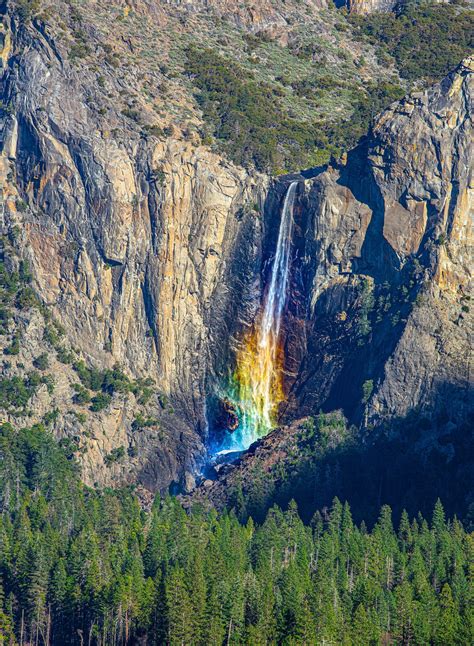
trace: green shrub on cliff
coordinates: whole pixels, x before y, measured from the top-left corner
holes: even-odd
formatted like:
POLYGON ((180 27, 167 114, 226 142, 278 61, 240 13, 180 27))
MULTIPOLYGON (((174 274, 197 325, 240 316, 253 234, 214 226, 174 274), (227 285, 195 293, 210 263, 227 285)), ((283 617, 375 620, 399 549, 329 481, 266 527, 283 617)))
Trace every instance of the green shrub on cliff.
POLYGON ((96 368, 87 366, 83 360, 78 360, 73 363, 73 368, 76 372, 85 390, 91 390, 99 392, 98 398, 101 393, 110 397, 117 393, 124 393, 131 392, 136 396, 140 404, 144 404, 148 402, 154 392, 150 387, 154 383, 152 378, 132 380, 123 372, 120 366, 116 365, 111 369, 100 370, 96 368))
POLYGON ((12 338, 10 345, 6 346, 4 350, 4 354, 9 355, 18 355, 20 351, 20 335, 17 333, 15 333, 12 338))
POLYGON ((14 376, 10 378, 4 378, 0 379, 0 408, 12 414, 20 414, 25 412, 25 409, 30 399, 36 392, 40 385, 47 384, 48 378, 40 375, 40 373, 33 371, 25 377, 14 376))
POLYGON ((196 98, 203 112, 205 120, 212 125, 216 137, 223 142, 225 150, 236 163, 246 166, 253 165, 260 170, 273 171, 281 167, 290 169, 310 164, 310 158, 318 148, 325 148, 327 141, 316 125, 289 117, 283 108, 274 87, 256 80, 252 73, 224 58, 211 49, 200 49, 192 47, 187 50, 186 70, 199 90, 196 98))
POLYGON ((73 384, 73 390, 75 391, 74 400, 75 403, 80 404, 90 403, 91 399, 90 392, 80 384, 73 384))
POLYGON ((29 286, 24 286, 18 291, 16 299, 16 306, 20 309, 28 309, 32 307, 39 307, 40 301, 35 291, 29 286))
POLYGON ((378 48, 379 55, 382 59, 388 55, 394 58, 401 76, 413 81, 421 79, 431 82, 441 79, 465 57, 474 51, 473 35, 474 31, 474 12, 463 2, 442 3, 422 2, 409 2, 399 5, 397 13, 376 13, 365 16, 351 15, 349 19, 360 35, 365 37, 378 48))
MULTIPOLYGON (((403 95, 403 91, 398 85, 385 81, 369 83, 363 88, 353 88, 352 111, 351 119, 312 121, 291 116, 282 99, 286 94, 279 86, 257 80, 250 71, 210 49, 192 47, 187 50, 186 70, 199 91, 196 96, 206 122, 223 149, 235 162, 244 166, 254 166, 259 170, 277 174, 300 168, 320 165, 326 163, 331 155, 351 146, 366 132, 371 119, 382 109, 403 95)), ((313 99, 320 93, 339 86, 350 89, 350 84, 325 75, 313 74, 292 83, 287 92, 313 99)))
POLYGON ((91 399, 91 403, 90 410, 94 412, 99 412, 107 408, 111 402, 112 398, 109 394, 100 392, 91 399))
POLYGON ((154 427, 158 427, 159 423, 158 419, 150 417, 146 417, 142 414, 138 414, 135 418, 132 424, 132 430, 140 430, 146 428, 154 427))
POLYGON ((11 320, 11 314, 7 307, 0 306, 0 335, 8 334, 9 324, 11 320))
POLYGON ((371 380, 367 380, 363 383, 362 390, 362 403, 367 404, 373 392, 374 386, 374 382, 370 379, 371 380))
POLYGON ((32 18, 35 13, 39 11, 41 4, 40 0, 16 0, 15 3, 16 9, 19 17, 21 21, 26 21, 32 18))
POLYGON ((60 345, 65 332, 61 325, 56 322, 52 319, 45 327, 43 333, 43 339, 50 345, 57 350, 61 347, 60 345))
POLYGON ((125 447, 121 446, 114 449, 108 454, 105 457, 105 462, 107 466, 109 466, 116 462, 118 462, 124 458, 125 456, 125 447))

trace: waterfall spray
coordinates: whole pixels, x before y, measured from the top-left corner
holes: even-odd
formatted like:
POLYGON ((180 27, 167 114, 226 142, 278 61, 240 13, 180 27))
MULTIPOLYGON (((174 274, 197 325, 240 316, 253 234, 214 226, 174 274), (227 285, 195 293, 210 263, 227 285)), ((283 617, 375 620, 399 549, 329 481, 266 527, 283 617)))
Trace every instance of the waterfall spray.
POLYGON ((252 442, 268 433, 275 426, 279 403, 284 400, 283 383, 283 369, 284 357, 280 337, 282 317, 287 299, 289 279, 293 225, 293 211, 297 182, 292 182, 286 193, 282 210, 278 238, 268 287, 265 291, 261 308, 252 329, 245 337, 237 356, 237 364, 228 396, 238 413, 240 425, 232 436, 230 449, 246 449, 252 442))

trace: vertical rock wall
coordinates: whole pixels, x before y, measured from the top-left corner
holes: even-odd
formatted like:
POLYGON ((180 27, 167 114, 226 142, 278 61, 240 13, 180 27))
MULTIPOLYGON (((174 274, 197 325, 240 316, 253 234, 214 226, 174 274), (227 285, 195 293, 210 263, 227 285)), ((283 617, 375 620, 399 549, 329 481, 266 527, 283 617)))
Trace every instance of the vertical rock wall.
MULTIPOLYGON (((9 107, 3 116, 2 182, 6 199, 5 226, 21 230, 23 256, 30 261, 36 291, 65 331, 68 340, 87 364, 103 369, 118 364, 133 378, 151 377, 155 382, 154 406, 161 409, 156 396, 170 401, 168 413, 161 423, 165 439, 152 441, 153 451, 141 450, 131 466, 126 464, 118 477, 117 468, 104 469, 103 457, 119 442, 126 445, 132 432, 133 402, 123 400, 115 414, 98 414, 96 422, 108 440, 101 449, 94 441, 88 442, 86 480, 104 482, 120 479, 133 480, 138 469, 150 486, 162 486, 194 466, 199 455, 203 455, 205 380, 216 354, 226 354, 229 341, 229 309, 238 310, 253 269, 261 235, 259 208, 265 197, 266 179, 246 173, 190 140, 177 136, 157 137, 145 132, 120 112, 109 112, 106 127, 94 107, 103 90, 92 72, 72 66, 37 24, 28 28, 15 21, 10 23, 4 43, 3 97, 9 107), (167 467, 156 467, 166 454, 167 467), (242 246, 245 250, 246 264, 242 264, 242 246)), ((107 77, 107 84, 121 84, 115 72, 107 77)))

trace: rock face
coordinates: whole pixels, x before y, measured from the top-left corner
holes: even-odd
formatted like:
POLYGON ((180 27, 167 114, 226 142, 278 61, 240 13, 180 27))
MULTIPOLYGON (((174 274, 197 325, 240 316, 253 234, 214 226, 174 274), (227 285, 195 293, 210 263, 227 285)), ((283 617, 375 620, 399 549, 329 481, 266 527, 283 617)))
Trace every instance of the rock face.
MULTIPOLYGON (((348 8, 349 13, 362 15, 374 13, 387 13, 395 10, 404 3, 399 0, 346 0, 344 4, 348 8)), ((434 0, 438 3, 445 3, 449 0, 434 0)), ((337 3, 336 1, 337 6, 341 6, 337 3)))
MULTIPOLYGON (((301 184, 300 199, 301 225, 305 230, 302 252, 306 289, 298 305, 306 304, 306 325, 294 344, 303 346, 294 351, 304 358, 293 377, 289 415, 306 414, 319 409, 343 408, 349 419, 362 421, 366 425, 379 424, 381 419, 403 417, 416 408, 448 409, 454 418, 465 416, 469 409, 470 379, 470 332, 472 328, 472 309, 469 305, 472 275, 472 137, 470 108, 473 88, 473 60, 468 58, 438 86, 398 102, 380 116, 366 140, 338 165, 301 184)), ((290 305, 291 314, 298 320, 297 307, 290 305)))
MULTIPOLYGON (((205 381, 211 359, 225 335, 229 312, 233 312, 246 293, 245 270, 239 271, 239 284, 235 284, 234 263, 244 264, 253 282, 261 237, 261 225, 257 209, 264 196, 266 179, 257 175, 251 176, 206 149, 172 136, 165 140, 145 135, 131 120, 111 110, 107 123, 98 122, 90 93, 96 87, 88 72, 71 67, 40 27, 35 32, 14 21, 9 25, 16 48, 3 54, 8 61, 3 80, 3 95, 10 108, 4 117, 2 162, 6 229, 20 228, 22 256, 30 261, 36 291, 65 331, 68 342, 86 362, 105 369, 117 363, 133 378, 154 378, 156 394, 170 402, 160 425, 160 436, 148 430, 134 451, 138 455, 133 464, 102 469, 104 457, 116 447, 133 445, 131 424, 138 409, 130 397, 114 404, 114 412, 91 416, 88 425, 98 429, 86 443, 84 461, 86 482, 132 481, 137 477, 153 488, 165 486, 196 466, 206 435, 204 415, 205 381)), ((41 350, 42 321, 38 315, 36 341, 26 336, 17 363, 29 364, 41 350)), ((64 395, 69 393, 75 373, 64 366, 56 372, 64 395)), ((112 72, 102 83, 114 85, 119 81, 112 72)), ((155 397, 148 414, 161 409, 155 397)), ((43 406, 61 406, 58 397, 43 406)))
MULTIPOLYGON (((6 12, 2 42, 2 148, 0 167, 5 264, 16 273, 27 260, 42 307, 18 299, 0 342, 6 353, 3 372, 9 380, 33 369, 44 352, 50 355, 48 375, 54 382, 54 391, 43 382, 28 404, 28 423, 40 421, 53 410, 52 429, 60 438, 74 440, 86 483, 107 485, 139 482, 151 490, 165 489, 172 483, 190 489, 194 473, 205 459, 208 435, 206 405, 215 384, 232 364, 235 339, 258 308, 263 266, 271 256, 287 179, 271 182, 270 178, 238 168, 203 144, 197 133, 195 106, 189 108, 189 130, 171 123, 176 105, 186 113, 185 96, 158 85, 159 71, 131 95, 142 79, 140 64, 145 54, 123 35, 112 45, 102 38, 109 29, 98 3, 87 2, 97 13, 97 22, 86 27, 76 19, 73 44, 59 20, 54 29, 39 17, 28 24, 6 12), (114 393, 110 406, 92 411, 77 396, 79 360, 102 371, 119 364, 134 386, 114 393), (79 64, 84 50, 95 53, 97 66, 79 64), (52 320, 62 332, 59 343, 51 333, 52 320), (142 396, 146 378, 154 380, 150 394, 142 396), (131 62, 119 65, 125 50, 130 50, 131 62)), ((368 138, 341 163, 300 184, 295 212, 297 219, 292 293, 286 320, 287 402, 280 414, 286 420, 340 407, 349 419, 365 429, 424 405, 439 411, 439 392, 445 392, 446 406, 465 414, 468 372, 468 334, 471 314, 468 303, 470 179, 469 104, 473 63, 468 61, 438 86, 394 105, 380 117, 368 138)), ((276 39, 284 21, 270 2, 245 7, 236 17, 249 31, 266 30, 276 39)), ((133 8, 136 20, 152 16, 165 35, 168 16, 160 3, 113 1, 118 26, 133 8)), ((222 16, 232 13, 233 3, 212 3, 222 16)), ((23 424, 10 410, 6 418, 23 424)), ((311 12, 324 5, 309 2, 311 12)))
POLYGON ((355 14, 361 14, 361 15, 379 12, 389 12, 394 10, 398 3, 398 0, 347 0, 346 5, 349 12, 355 14))

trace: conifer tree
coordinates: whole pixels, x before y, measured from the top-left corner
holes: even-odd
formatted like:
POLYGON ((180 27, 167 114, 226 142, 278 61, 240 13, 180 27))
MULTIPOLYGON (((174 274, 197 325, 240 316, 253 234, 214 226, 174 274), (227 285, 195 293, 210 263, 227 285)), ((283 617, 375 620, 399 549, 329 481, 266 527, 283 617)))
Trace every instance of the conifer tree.
POLYGON ((398 643, 404 646, 408 646, 413 643, 414 635, 414 619, 413 592, 409 581, 405 581, 395 589, 395 599, 396 611, 394 619, 394 633, 398 643))
POLYGON ((15 646, 15 638, 14 634, 12 618, 7 614, 5 606, 5 600, 3 587, 1 577, 0 580, 0 646, 15 646))
POLYGON ((167 579, 166 588, 167 613, 168 619, 168 643, 172 646, 186 646, 191 643, 192 635, 192 623, 191 610, 192 608, 185 580, 184 572, 182 568, 176 566, 172 568, 167 579))
POLYGON ((447 646, 458 643, 458 639, 460 624, 460 618, 454 602, 451 589, 448 583, 445 583, 442 588, 439 602, 440 606, 437 621, 437 627, 434 636, 434 643, 438 646, 447 646))
POLYGON ((399 539, 401 542, 403 551, 406 551, 410 549, 412 542, 412 536, 409 518, 407 513, 404 508, 401 515, 398 534, 399 539))
POLYGON ((369 617, 363 605, 359 604, 357 607, 353 617, 351 629, 351 642, 353 646, 368 646, 372 643, 373 631, 369 617))
POLYGON ((435 532, 439 535, 446 530, 446 526, 444 509, 442 504, 439 498, 438 498, 435 504, 433 512, 432 521, 432 527, 435 532))

